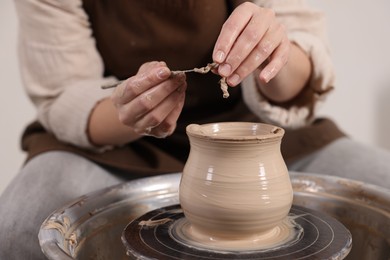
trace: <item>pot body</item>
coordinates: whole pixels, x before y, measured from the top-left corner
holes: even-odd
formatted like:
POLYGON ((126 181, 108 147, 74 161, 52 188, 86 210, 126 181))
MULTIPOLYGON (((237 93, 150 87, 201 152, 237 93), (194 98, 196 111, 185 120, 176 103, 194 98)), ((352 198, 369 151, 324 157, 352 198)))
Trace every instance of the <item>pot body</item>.
POLYGON ((220 123, 199 125, 188 125, 187 132, 191 147, 190 153, 184 168, 179 189, 179 197, 181 206, 187 219, 195 229, 201 232, 225 237, 241 235, 254 235, 269 231, 285 219, 292 205, 293 192, 287 168, 280 151, 280 144, 285 131, 281 128, 266 124, 235 122, 220 123))

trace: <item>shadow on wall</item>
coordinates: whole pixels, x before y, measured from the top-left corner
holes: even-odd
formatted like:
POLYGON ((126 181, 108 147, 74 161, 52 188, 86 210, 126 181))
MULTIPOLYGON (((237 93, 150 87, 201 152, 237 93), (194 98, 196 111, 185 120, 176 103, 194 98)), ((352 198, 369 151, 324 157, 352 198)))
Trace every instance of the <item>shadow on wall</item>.
POLYGON ((390 79, 388 79, 386 83, 385 83, 380 91, 378 91, 375 113, 375 115, 376 143, 380 144, 380 146, 389 150, 390 150, 390 101, 390 79))

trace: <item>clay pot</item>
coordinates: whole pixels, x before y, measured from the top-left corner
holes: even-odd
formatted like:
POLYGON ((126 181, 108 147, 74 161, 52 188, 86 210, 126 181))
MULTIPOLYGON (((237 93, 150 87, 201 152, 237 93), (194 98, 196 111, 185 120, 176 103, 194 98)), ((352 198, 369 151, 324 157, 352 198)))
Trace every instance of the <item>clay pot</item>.
POLYGON ((287 168, 280 151, 280 144, 285 131, 281 128, 267 124, 244 122, 226 122, 201 125, 191 124, 186 129, 191 147, 190 153, 184 168, 179 189, 179 195, 180 203, 186 217, 194 229, 206 235, 225 238, 257 235, 269 231, 285 219, 292 205, 293 192, 287 168))

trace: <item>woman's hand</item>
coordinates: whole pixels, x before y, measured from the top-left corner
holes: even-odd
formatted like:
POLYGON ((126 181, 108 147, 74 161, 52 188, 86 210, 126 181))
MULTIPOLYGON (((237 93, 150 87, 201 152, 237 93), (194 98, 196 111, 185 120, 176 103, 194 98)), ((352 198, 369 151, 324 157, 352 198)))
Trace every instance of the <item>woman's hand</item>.
POLYGON ((236 8, 224 24, 214 48, 213 56, 213 60, 219 64, 218 73, 222 76, 227 78, 227 83, 231 86, 236 86, 246 77, 260 67, 261 70, 259 77, 263 83, 267 83, 274 78, 287 62, 290 50, 290 43, 287 37, 284 26, 277 21, 273 10, 260 7, 247 1, 236 8))
POLYGON ((142 65, 136 75, 130 78, 117 87, 112 95, 111 99, 117 110, 120 122, 129 127, 136 133, 140 135, 147 135, 162 138, 172 134, 176 127, 176 123, 183 106, 185 97, 186 81, 185 74, 181 73, 173 75, 164 62, 149 62, 142 65))

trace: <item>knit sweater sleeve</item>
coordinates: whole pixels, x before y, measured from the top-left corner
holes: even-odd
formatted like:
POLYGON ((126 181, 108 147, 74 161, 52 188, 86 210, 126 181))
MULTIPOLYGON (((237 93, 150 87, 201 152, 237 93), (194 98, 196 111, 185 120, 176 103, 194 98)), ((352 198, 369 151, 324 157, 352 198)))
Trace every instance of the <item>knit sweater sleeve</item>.
POLYGON ((110 95, 110 91, 100 89, 101 85, 116 80, 112 78, 103 78, 103 63, 96 49, 95 44, 87 17, 81 6, 81 0, 64 1, 48 0, 14 0, 19 20, 19 43, 18 50, 20 62, 20 67, 24 86, 28 95, 37 109, 37 115, 38 119, 48 131, 54 134, 58 139, 81 147, 94 148, 88 139, 87 128, 90 113, 97 103, 110 95))
POLYGON ((286 106, 282 106, 270 103, 258 90, 255 79, 255 75, 251 75, 245 79, 242 85, 244 99, 249 108, 259 117, 266 122, 279 125, 283 127, 292 129, 304 126, 312 122, 320 105, 325 99, 330 90, 334 88, 334 72, 327 41, 324 14, 309 7, 305 0, 254 0, 253 2, 263 7, 272 8, 280 22, 285 25, 290 41, 298 45, 309 57, 312 65, 312 72, 308 84, 308 90, 304 92, 305 97, 300 99, 299 103, 286 106), (307 99, 303 103, 302 99, 307 99))

